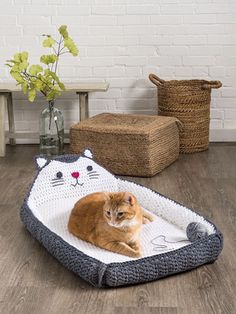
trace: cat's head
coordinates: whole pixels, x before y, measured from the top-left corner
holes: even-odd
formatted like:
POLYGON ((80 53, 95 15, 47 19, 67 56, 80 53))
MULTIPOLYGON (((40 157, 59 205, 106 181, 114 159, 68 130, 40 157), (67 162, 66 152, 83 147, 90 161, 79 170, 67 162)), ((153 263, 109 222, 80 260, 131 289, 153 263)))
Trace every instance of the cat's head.
POLYGON ((116 228, 129 227, 137 225, 140 223, 141 213, 141 209, 137 201, 136 197, 132 194, 128 192, 119 192, 115 193, 106 193, 106 199, 105 204, 103 209, 103 213, 106 220, 109 225, 116 228))
POLYGON ((94 161, 91 150, 86 149, 81 156, 75 155, 70 155, 60 156, 52 160, 48 160, 43 157, 37 157, 36 161, 39 171, 30 193, 29 200, 34 205, 38 205, 46 201, 73 198, 73 197, 78 199, 90 193, 101 191, 117 191, 117 180, 113 175, 94 161))

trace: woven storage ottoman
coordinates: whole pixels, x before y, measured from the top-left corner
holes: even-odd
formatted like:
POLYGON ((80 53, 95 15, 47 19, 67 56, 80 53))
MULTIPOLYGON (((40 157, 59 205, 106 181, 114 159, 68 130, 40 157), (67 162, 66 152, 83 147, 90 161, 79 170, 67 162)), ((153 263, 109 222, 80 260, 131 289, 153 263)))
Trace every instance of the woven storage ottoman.
POLYGON ((102 165, 114 173, 120 175, 143 176, 149 177, 154 175, 168 166, 178 158, 179 154, 179 136, 178 125, 179 121, 175 118, 171 117, 140 115, 131 115, 103 113, 72 126, 70 130, 70 142, 71 152, 76 153, 80 153, 87 148, 91 148, 94 154, 95 159, 102 165))

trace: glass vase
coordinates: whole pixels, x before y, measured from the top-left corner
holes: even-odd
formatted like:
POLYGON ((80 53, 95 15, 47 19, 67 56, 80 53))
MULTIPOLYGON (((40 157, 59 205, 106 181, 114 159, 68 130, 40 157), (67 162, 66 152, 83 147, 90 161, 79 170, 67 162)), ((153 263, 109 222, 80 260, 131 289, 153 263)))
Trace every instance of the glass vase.
POLYGON ((64 119, 61 111, 54 107, 54 102, 49 102, 47 107, 41 112, 39 124, 40 140, 40 153, 48 156, 57 155, 63 154, 64 146, 64 119))

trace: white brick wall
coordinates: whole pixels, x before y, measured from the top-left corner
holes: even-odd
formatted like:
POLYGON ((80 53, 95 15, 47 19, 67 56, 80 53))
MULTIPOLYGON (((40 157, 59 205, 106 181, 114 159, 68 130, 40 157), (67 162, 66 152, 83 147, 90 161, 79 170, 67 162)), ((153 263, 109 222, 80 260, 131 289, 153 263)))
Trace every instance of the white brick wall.
MULTIPOLYGON (((0 81, 10 80, 8 70, 4 65, 5 61, 16 51, 28 50, 31 56, 31 62, 37 62, 40 53, 47 52, 40 45, 40 34, 45 33, 55 34, 58 27, 62 24, 67 24, 70 32, 80 50, 80 58, 65 57, 62 61, 59 71, 64 81, 77 80, 106 80, 111 83, 108 93, 95 93, 90 95, 90 116, 104 111, 155 114, 157 110, 156 105, 157 90, 148 80, 148 73, 153 72, 165 79, 202 78, 212 80, 220 79, 224 86, 219 90, 213 90, 211 109, 211 140, 236 140, 236 5, 235 0, 78 0, 1 0, 0 17, 0 81)), ((17 92, 14 96, 15 117, 17 130, 33 131, 37 130, 39 113, 45 104, 43 97, 39 97, 35 103, 29 103, 24 95, 17 92)), ((57 106, 63 110, 66 129, 79 119, 77 97, 69 93, 65 93, 57 100, 57 106)))

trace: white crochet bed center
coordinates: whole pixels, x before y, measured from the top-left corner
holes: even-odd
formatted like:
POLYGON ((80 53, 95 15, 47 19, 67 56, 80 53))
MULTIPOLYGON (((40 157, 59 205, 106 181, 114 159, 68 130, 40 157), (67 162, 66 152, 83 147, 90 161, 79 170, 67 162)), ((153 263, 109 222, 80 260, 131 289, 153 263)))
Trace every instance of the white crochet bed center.
MULTIPOLYGON (((70 213, 73 206, 77 199, 68 199, 70 200, 48 202, 43 204, 43 206, 38 208, 34 213, 41 222, 49 229, 60 237, 69 244, 85 254, 107 264, 115 262, 123 262, 133 260, 135 259, 132 258, 104 250, 82 240, 81 240, 69 233, 67 226, 70 213)), ((186 233, 175 225, 170 223, 162 218, 155 215, 155 219, 153 222, 143 225, 140 235, 140 239, 143 252, 142 257, 145 257, 163 253, 180 248, 190 243, 189 241, 171 244, 164 242, 163 238, 154 239, 160 235, 164 235, 168 241, 172 241, 187 240, 186 233), (164 248, 160 248, 160 246, 167 246, 164 248)))

